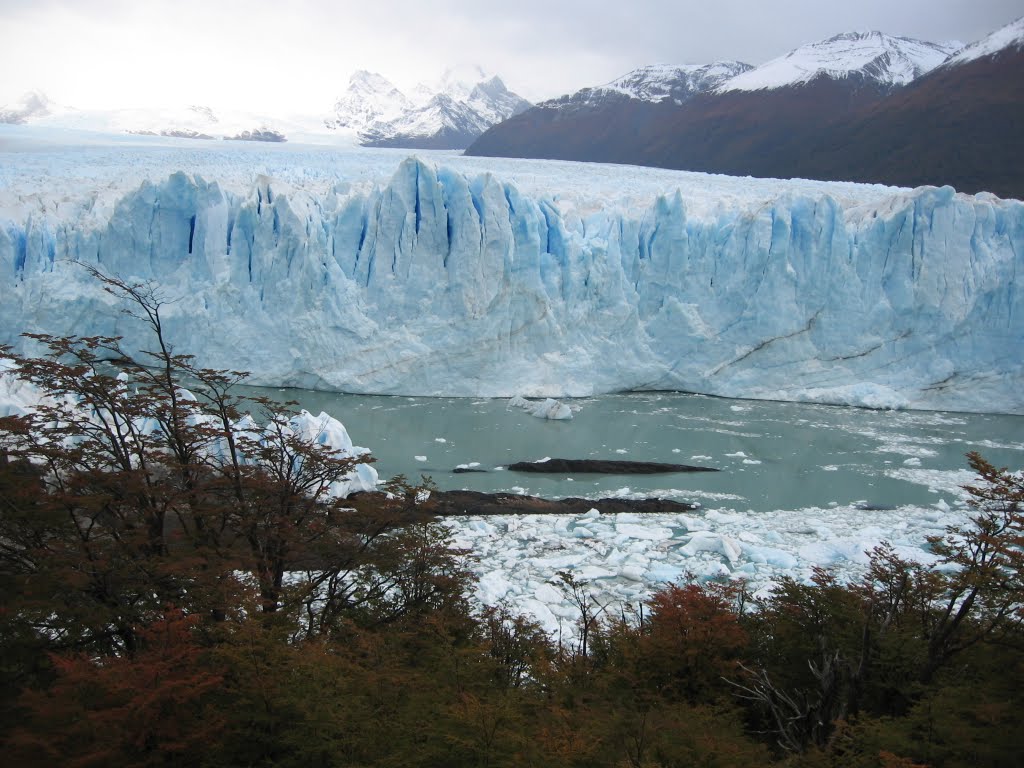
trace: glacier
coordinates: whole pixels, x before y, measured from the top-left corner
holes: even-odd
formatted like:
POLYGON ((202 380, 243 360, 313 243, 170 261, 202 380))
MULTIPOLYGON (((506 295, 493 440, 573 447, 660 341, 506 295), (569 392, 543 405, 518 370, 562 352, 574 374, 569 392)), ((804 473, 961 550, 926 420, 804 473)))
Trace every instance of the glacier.
POLYGON ((741 398, 793 400, 877 407, 1024 413, 1024 294, 1016 277, 1024 267, 1024 202, 937 188, 903 189, 739 179, 643 169, 437 156, 371 155, 390 179, 342 165, 316 169, 297 148, 205 155, 149 146, 120 148, 120 163, 75 179, 49 154, 6 150, 0 182, 0 342, 31 352, 22 332, 120 335, 128 349, 147 349, 145 330, 80 265, 159 287, 168 337, 207 366, 251 371, 253 384, 384 394, 510 397, 575 397, 624 390, 678 390, 741 398))

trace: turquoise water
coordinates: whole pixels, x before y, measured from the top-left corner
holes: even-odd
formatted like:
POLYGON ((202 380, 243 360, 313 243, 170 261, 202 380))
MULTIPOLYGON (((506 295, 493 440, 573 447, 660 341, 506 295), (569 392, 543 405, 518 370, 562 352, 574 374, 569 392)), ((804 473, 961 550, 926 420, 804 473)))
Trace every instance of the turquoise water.
POLYGON ((572 421, 547 421, 510 406, 507 400, 448 398, 359 396, 300 390, 253 389, 273 399, 293 400, 314 413, 324 410, 345 424, 354 442, 372 450, 382 479, 400 474, 414 480, 427 475, 441 489, 465 488, 484 491, 516 491, 551 497, 658 496, 701 503, 706 508, 764 511, 857 504, 882 507, 931 504, 954 497, 958 485, 970 479, 964 454, 975 449, 995 464, 1017 469, 1024 465, 1024 416, 907 411, 875 411, 845 407, 726 399, 676 393, 620 394, 566 401, 576 412, 572 421), (715 473, 614 476, 579 475, 571 477, 512 472, 503 468, 511 463, 548 457, 624 459, 704 465, 723 470, 715 473), (484 473, 454 474, 455 467, 475 463, 484 473))

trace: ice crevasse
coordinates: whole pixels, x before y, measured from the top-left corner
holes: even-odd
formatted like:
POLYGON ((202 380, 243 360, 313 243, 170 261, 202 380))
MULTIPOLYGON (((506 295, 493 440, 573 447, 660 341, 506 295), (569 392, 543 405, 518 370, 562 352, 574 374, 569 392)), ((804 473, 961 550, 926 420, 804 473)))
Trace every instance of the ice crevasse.
POLYGON ((254 383, 365 393, 465 396, 581 396, 612 391, 668 389, 729 396, 895 407, 1023 413, 1024 293, 1016 276, 1024 273, 1024 203, 984 195, 964 196, 947 187, 897 191, 878 202, 844 205, 828 194, 782 192, 767 203, 708 206, 693 214, 679 192, 665 194, 643 209, 567 214, 554 198, 533 198, 488 173, 474 178, 412 158, 402 161, 389 183, 357 192, 343 183, 324 193, 260 177, 244 195, 185 172, 146 182, 111 205, 58 214, 42 209, 15 216, 0 211, 0 342, 31 350, 20 332, 122 335, 128 348, 147 349, 151 343, 142 325, 120 312, 116 301, 76 261, 131 281, 152 281, 165 299, 165 328, 178 349, 195 354, 202 365, 251 371, 254 383))

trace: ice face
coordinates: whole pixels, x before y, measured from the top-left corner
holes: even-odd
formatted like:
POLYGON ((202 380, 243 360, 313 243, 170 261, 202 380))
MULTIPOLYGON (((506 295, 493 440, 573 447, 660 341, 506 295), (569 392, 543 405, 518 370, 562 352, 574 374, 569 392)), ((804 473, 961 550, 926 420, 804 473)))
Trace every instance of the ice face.
MULTIPOLYGON (((948 188, 891 191, 856 200, 827 185, 800 187, 777 182, 777 192, 751 200, 734 196, 701 199, 673 188, 636 206, 580 209, 554 191, 527 194, 509 181, 407 158, 387 183, 323 186, 259 176, 247 192, 181 172, 147 181, 133 190, 64 214, 56 192, 49 203, 0 207, 0 342, 24 346, 21 331, 123 335, 128 348, 146 349, 144 328, 127 317, 73 259, 129 280, 153 281, 161 287, 169 336, 204 365, 254 372, 254 383, 389 394, 561 397, 634 389, 675 389, 727 396, 950 410, 1024 412, 1024 294, 1016 277, 1024 268, 1024 204, 987 195, 963 196, 948 188)), ((600 184, 607 167, 574 165, 574 185, 600 184)), ((718 182, 704 176, 711 197, 718 182)))

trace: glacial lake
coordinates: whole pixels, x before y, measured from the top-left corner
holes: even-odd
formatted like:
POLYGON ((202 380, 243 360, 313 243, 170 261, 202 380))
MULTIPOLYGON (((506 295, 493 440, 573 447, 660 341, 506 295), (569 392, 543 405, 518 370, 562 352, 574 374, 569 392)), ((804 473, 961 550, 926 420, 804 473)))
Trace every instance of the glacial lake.
POLYGON ((476 598, 482 605, 502 602, 535 619, 554 636, 571 637, 578 612, 559 587, 561 572, 570 571, 600 603, 627 606, 646 599, 663 584, 694 579, 741 580, 754 595, 766 595, 783 576, 807 581, 818 567, 827 567, 842 579, 857 579, 868 561, 867 553, 885 540, 903 557, 931 564, 937 560, 928 540, 966 522, 972 513, 960 486, 973 480, 964 455, 975 449, 996 465, 1019 469, 1024 463, 1024 416, 873 410, 806 404, 732 400, 676 393, 620 394, 567 401, 576 412, 572 421, 549 421, 535 417, 504 400, 342 395, 308 391, 263 389, 258 392, 274 399, 292 399, 315 414, 324 410, 344 423, 355 443, 372 449, 381 478, 429 476, 439 488, 518 492, 549 497, 661 497, 701 504, 693 513, 601 513, 599 501, 587 514, 474 516, 447 518, 454 544, 470 551, 476 598), (711 466, 721 472, 653 475, 561 476, 508 471, 507 464, 547 457, 644 460, 711 466), (454 467, 475 464, 481 473, 456 474, 454 467))
POLYGON ((440 489, 519 492, 548 497, 656 496, 718 507, 758 512, 852 504, 876 507, 927 505, 955 495, 956 486, 970 479, 964 454, 976 450, 997 466, 1021 467, 1024 462, 1024 416, 911 411, 877 411, 837 406, 726 399, 679 393, 629 393, 564 401, 576 411, 572 420, 557 421, 538 418, 499 399, 364 396, 300 390, 258 389, 272 399, 289 399, 315 414, 323 410, 343 422, 354 442, 371 450, 382 479, 401 474, 413 481, 428 475, 440 489), (547 457, 657 461, 715 467, 721 472, 644 475, 550 475, 507 471, 507 464, 547 457), (458 465, 471 465, 482 472, 453 473, 458 465))

